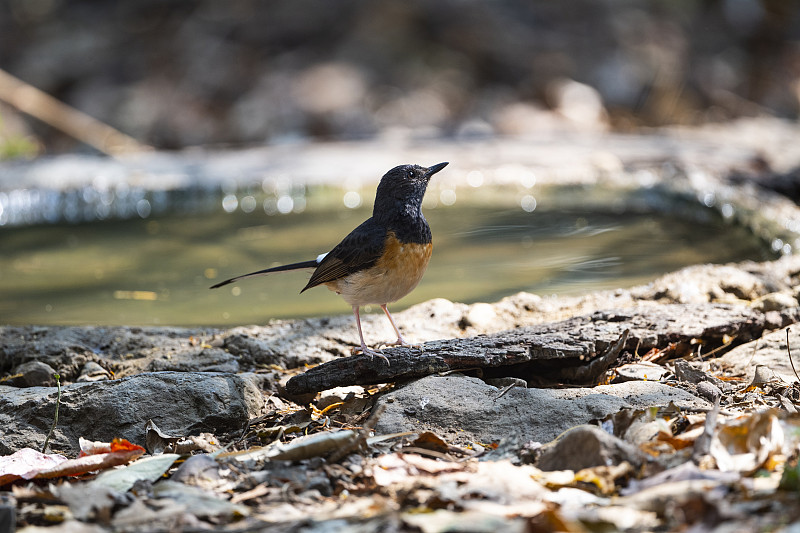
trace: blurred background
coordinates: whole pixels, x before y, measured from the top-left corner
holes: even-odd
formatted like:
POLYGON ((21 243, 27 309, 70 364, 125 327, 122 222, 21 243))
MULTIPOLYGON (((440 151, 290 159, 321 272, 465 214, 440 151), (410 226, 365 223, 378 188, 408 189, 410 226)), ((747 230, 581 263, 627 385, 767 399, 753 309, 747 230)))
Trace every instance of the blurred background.
MULTIPOLYGON (((580 0, 556 2, 446 0, 437 2, 372 0, 302 1, 66 0, 6 0, 0 4, 0 69, 150 146, 167 150, 197 145, 240 145, 287 142, 299 139, 360 139, 400 131, 449 136, 512 134, 575 128, 625 130, 669 124, 692 124, 765 114, 796 120, 800 109, 800 2, 781 0, 580 0)), ((0 136, 5 157, 87 150, 72 138, 0 102, 0 136)))
POLYGON ((435 234, 436 252, 422 285, 394 308, 438 297, 461 302, 494 301, 518 291, 561 295, 632 286, 690 264, 768 259, 800 250, 800 214, 781 197, 770 207, 754 190, 729 186, 735 173, 800 197, 800 2, 779 0, 575 0, 568 2, 495 1, 264 0, 3 0, 0 9, 0 324, 121 324, 228 325, 347 312, 340 299, 323 289, 298 296, 305 272, 208 291, 216 281, 265 267, 317 257, 369 215, 377 178, 396 164, 452 162, 431 184, 423 206, 435 234))

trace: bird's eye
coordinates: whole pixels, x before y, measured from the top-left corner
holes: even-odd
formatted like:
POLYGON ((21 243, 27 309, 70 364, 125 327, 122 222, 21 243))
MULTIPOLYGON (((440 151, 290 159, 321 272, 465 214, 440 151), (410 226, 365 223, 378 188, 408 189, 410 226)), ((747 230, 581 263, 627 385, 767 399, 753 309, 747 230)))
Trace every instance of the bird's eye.
POLYGON ((407 177, 409 178, 413 178, 414 176, 414 171, 412 170, 408 170, 407 173, 407 177))

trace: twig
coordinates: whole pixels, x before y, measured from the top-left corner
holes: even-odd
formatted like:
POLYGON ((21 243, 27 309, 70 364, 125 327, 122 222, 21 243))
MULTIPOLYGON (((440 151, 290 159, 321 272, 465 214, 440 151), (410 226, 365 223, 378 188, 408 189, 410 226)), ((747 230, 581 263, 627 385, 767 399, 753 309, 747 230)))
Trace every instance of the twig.
MULTIPOLYGON (((732 344, 736 339, 736 336, 733 336, 732 338, 725 343, 707 353, 705 356, 707 358, 711 356, 717 352, 726 348, 732 344)), ((701 361, 703 361, 703 359, 701 356, 701 361)))
POLYGON ((51 437, 54 431, 57 424, 59 411, 60 401, 61 396, 60 379, 60 375, 55 372, 54 377, 56 381, 57 389, 58 390, 55 411, 54 418, 49 432, 42 448, 42 453, 45 454, 51 437))
POLYGON ((791 354, 789 342, 789 338, 790 328, 788 327, 786 328, 787 348, 787 352, 790 363, 793 371, 799 382, 800 382, 800 377, 797 372, 795 368, 791 354))
POLYGON ((408 446, 403 448, 398 451, 401 453, 412 453, 420 455, 427 456, 451 462, 455 461, 456 458, 448 454, 435 451, 424 448, 408 446))
MULTIPOLYGON (((756 339, 754 348, 750 359, 748 362, 747 366, 749 366, 752 362, 757 352, 758 346, 761 338, 757 338, 759 339, 756 339)), ((787 344, 788 346, 788 341, 787 344)))
POLYGON ((42 91, 0 69, 0 99, 21 111, 36 118, 78 140, 87 144, 108 155, 114 156, 124 153, 139 152, 149 150, 148 146, 140 143, 133 138, 62 102, 42 91))

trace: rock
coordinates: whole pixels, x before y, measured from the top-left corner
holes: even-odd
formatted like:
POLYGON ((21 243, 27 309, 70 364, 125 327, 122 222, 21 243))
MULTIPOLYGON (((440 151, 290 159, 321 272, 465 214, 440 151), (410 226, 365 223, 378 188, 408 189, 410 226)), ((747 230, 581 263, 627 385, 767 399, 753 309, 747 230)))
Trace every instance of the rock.
POLYGON ((770 384, 779 384, 784 383, 778 375, 767 366, 762 364, 758 364, 755 369, 752 381, 750 383, 749 387, 763 387, 770 384))
POLYGON ((141 328, 137 327, 50 327, 28 326, 20 327, 0 326, 0 371, 34 359, 44 362, 58 370, 62 383, 77 379, 87 361, 99 362, 103 367, 113 370, 116 377, 120 378, 153 369, 152 365, 180 365, 191 370, 198 370, 200 365, 191 366, 203 348, 192 344, 191 338, 202 338, 206 333, 202 330, 168 327, 141 328))
POLYGON ((492 305, 485 303, 477 303, 470 306, 468 312, 459 320, 459 324, 464 330, 468 327, 474 327, 480 329, 485 329, 496 319, 497 315, 492 305))
POLYGON ((722 392, 719 387, 709 381, 703 381, 697 384, 696 389, 699 395, 707 400, 712 403, 714 403, 721 398, 722 392))
POLYGON ((557 111, 569 121, 586 128, 594 130, 603 131, 607 129, 607 114, 603 104, 602 97, 598 91, 591 86, 568 79, 553 81, 548 88, 549 97, 554 103, 557 111))
POLYGON ((609 466, 619 464, 626 461, 637 468, 644 464, 647 460, 645 454, 636 447, 608 433, 596 426, 582 425, 573 428, 560 435, 557 439, 543 447, 536 466, 542 470, 548 471, 559 470, 571 470, 575 471, 596 466, 609 466))
POLYGON ((670 374, 669 370, 658 364, 647 362, 640 362, 623 365, 614 369, 615 374, 616 372, 615 382, 621 382, 638 380, 639 381, 659 381, 666 376, 670 374))
MULTIPOLYGON (((117 380, 70 384, 63 387, 58 422, 50 447, 55 451, 77 450, 79 436, 91 440, 109 441, 116 437, 125 438, 136 444, 145 445, 145 424, 150 418, 168 433, 189 435, 205 431, 218 433, 242 428, 249 418, 260 415, 263 402, 261 391, 261 376, 254 374, 192 373, 163 372, 143 374, 117 380)), ((56 387, 34 387, 3 394, 0 398, 0 427, 5 428, 0 437, 0 453, 8 454, 24 447, 40 448, 52 423, 57 393, 56 387)))
MULTIPOLYGON (((264 327, 257 326, 237 327, 225 332, 222 341, 222 346, 236 356, 245 368, 249 365, 278 364, 287 368, 316 364, 349 353, 349 348, 358 343, 358 335, 351 315, 286 321, 276 320, 264 327)), ((391 331, 391 327, 385 317, 381 323, 374 319, 381 318, 374 314, 362 316, 362 325, 370 331, 374 320, 391 331)))
POLYGON ((475 441, 483 443, 497 442, 511 434, 517 435, 519 442, 533 441, 548 442, 570 428, 603 418, 624 408, 645 408, 653 406, 665 406, 672 402, 682 409, 711 408, 710 404, 684 391, 655 382, 632 382, 588 388, 557 389, 513 388, 500 398, 499 390, 476 378, 459 375, 429 376, 412 382, 380 398, 377 404, 387 406, 376 427, 377 433, 384 434, 408 431, 433 431, 449 442, 455 441, 465 444, 475 441))
POLYGON ((54 374, 57 372, 49 365, 40 361, 29 361, 18 366, 12 370, 12 375, 17 374, 21 375, 14 380, 15 385, 27 387, 33 387, 49 385, 55 383, 54 374))
POLYGON ((753 302, 753 307, 761 312, 780 311, 798 306, 798 300, 791 292, 773 292, 760 297, 753 302))
POLYGON ((423 341, 457 336, 461 331, 460 322, 470 306, 462 303, 455 303, 442 298, 437 298, 413 306, 402 312, 395 314, 395 318, 401 331, 413 332, 413 342, 419 342, 423 341))
POLYGON ((767 292, 764 281, 754 274, 732 265, 719 266, 715 265, 699 265, 682 269, 676 272, 665 275, 652 283, 647 290, 642 291, 642 296, 648 299, 663 300, 679 303, 732 302, 738 300, 753 300, 767 292))
MULTIPOLYGON (((643 409, 656 406, 662 407, 667 405, 671 402, 680 409, 691 410, 706 410, 712 408, 710 404, 684 391, 659 383, 658 382, 632 382, 620 384, 602 385, 591 388, 557 389, 552 390, 554 397, 570 400, 580 400, 585 401, 587 405, 591 405, 591 401, 595 395, 606 396, 613 398, 621 398, 625 400, 628 408, 643 409)), ((598 416, 597 420, 604 416, 598 416)))
POLYGON ((12 532, 16 530, 16 511, 14 505, 10 505, 4 502, 5 503, 0 504, 0 531, 12 532))
MULTIPOLYGON (((790 383, 797 380, 789 360, 789 350, 786 330, 779 330, 768 334, 754 341, 738 346, 720 357, 717 361, 722 370, 729 372, 735 377, 743 378, 749 383, 752 379, 757 365, 763 365, 769 368, 781 379, 790 383)), ((800 372, 800 337, 793 329, 788 337, 791 342, 791 353, 795 362, 795 366, 800 372)))
POLYGON ((236 373, 242 370, 236 357, 223 349, 213 348, 204 348, 199 351, 188 350, 162 354, 160 357, 153 358, 145 370, 149 372, 162 372, 166 371, 185 372, 191 372, 195 371, 208 372, 236 373))
POLYGON ((682 382, 687 382, 695 385, 704 382, 709 382, 713 384, 717 387, 722 387, 723 383, 718 378, 714 377, 699 369, 695 368, 692 364, 687 361, 682 359, 679 359, 674 362, 674 371, 678 380, 682 382))
POLYGON ((676 377, 680 381, 696 384, 707 379, 706 373, 691 366, 689 362, 685 360, 679 359, 674 362, 674 369, 676 377))
POLYGON ((252 337, 243 333, 235 333, 224 338, 223 342, 223 346, 225 350, 251 364, 259 364, 263 365, 276 364, 288 364, 288 361, 281 357, 268 342, 252 337))
POLYGON ((109 372, 94 361, 89 361, 84 366, 81 371, 80 375, 77 380, 79 382, 91 382, 111 379, 111 376, 109 372))

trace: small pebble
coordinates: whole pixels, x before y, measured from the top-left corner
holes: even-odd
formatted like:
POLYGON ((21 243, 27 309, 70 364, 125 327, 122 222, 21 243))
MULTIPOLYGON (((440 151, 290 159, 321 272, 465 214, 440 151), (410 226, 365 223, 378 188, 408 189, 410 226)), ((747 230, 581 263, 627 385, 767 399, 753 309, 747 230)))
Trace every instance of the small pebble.
POLYGON ((54 378, 55 370, 49 365, 40 361, 30 361, 17 366, 12 372, 12 374, 22 374, 22 376, 15 381, 15 385, 28 387, 41 386, 45 386, 54 383, 54 378))
POLYGON ((616 374, 615 382, 638 381, 658 381, 670 374, 669 370, 657 364, 646 362, 641 362, 637 363, 632 363, 623 365, 615 369, 616 374))
POLYGON ((750 384, 751 387, 761 387, 767 384, 774 383, 779 383, 782 381, 767 365, 756 365, 753 379, 750 384))
POLYGON ((697 392, 700 396, 714 403, 722 396, 722 392, 717 386, 713 384, 708 381, 702 381, 696 385, 697 392))
POLYGON ((77 380, 79 382, 92 382, 96 381, 107 380, 111 378, 110 373, 94 361, 89 361, 84 366, 81 371, 80 375, 77 380))

